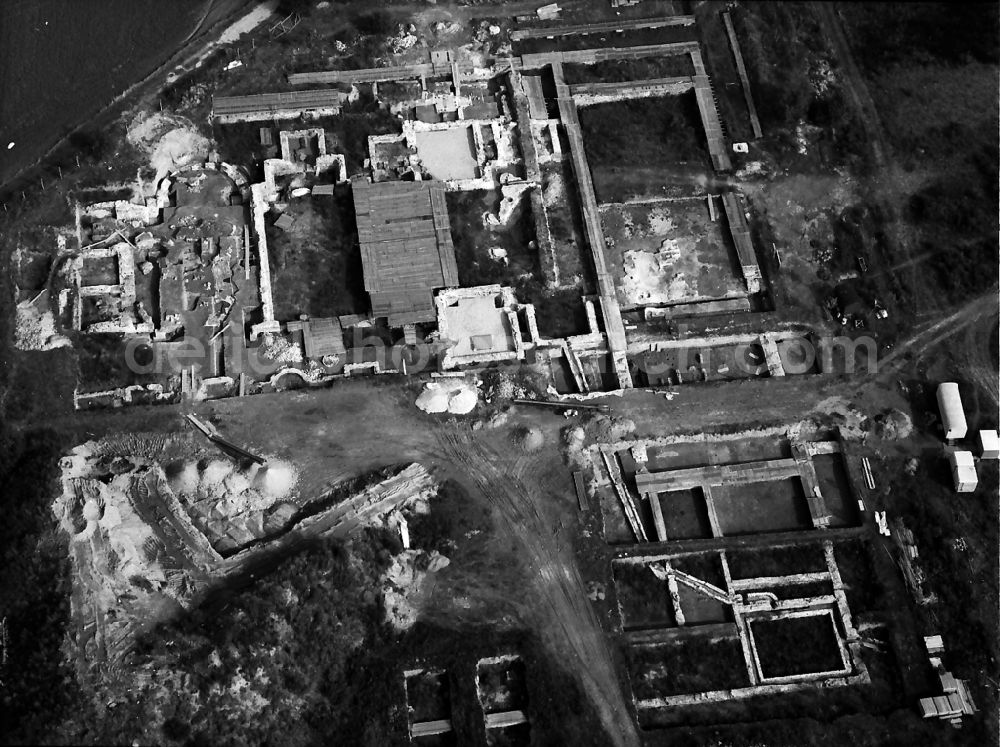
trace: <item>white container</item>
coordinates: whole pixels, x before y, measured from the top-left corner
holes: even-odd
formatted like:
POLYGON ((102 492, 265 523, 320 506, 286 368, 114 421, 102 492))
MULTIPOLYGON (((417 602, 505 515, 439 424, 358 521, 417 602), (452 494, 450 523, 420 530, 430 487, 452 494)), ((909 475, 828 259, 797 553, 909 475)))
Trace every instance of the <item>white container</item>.
POLYGON ((978 445, 981 459, 1000 459, 1000 437, 997 430, 980 430, 978 436, 978 445))
POLYGON ((946 440, 963 439, 967 433, 967 424, 957 382, 946 382, 939 385, 937 392, 937 398, 946 440))
POLYGON ((961 492, 974 492, 978 485, 978 478, 974 459, 972 453, 968 451, 956 451, 948 455, 956 491, 961 492))

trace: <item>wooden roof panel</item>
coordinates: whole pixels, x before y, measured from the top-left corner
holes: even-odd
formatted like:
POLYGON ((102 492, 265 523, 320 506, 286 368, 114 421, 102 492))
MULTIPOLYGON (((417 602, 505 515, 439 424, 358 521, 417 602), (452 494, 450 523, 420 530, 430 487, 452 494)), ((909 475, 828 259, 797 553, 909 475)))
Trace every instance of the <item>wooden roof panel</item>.
POLYGON ((432 289, 458 284, 457 267, 446 206, 444 185, 439 182, 389 182, 372 184, 365 180, 355 180, 353 190, 366 289, 371 295, 373 312, 378 316, 389 316, 394 327, 404 318, 414 321, 430 321, 435 318, 432 289))

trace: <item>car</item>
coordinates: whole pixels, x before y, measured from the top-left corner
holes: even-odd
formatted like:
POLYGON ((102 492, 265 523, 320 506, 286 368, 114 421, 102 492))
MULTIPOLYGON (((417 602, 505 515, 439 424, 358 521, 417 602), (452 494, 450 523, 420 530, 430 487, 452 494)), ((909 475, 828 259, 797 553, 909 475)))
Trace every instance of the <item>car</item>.
POLYGON ((867 272, 868 268, 867 262, 864 256, 856 255, 856 261, 859 268, 862 273, 867 272))

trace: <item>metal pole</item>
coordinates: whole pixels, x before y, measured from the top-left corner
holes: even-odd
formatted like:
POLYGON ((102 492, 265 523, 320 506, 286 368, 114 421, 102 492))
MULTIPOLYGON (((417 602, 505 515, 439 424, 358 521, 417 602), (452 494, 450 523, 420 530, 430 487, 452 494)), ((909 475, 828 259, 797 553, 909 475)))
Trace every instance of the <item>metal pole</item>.
POLYGON ((605 404, 582 404, 574 402, 561 402, 537 400, 532 400, 516 398, 511 400, 515 404, 531 405, 551 407, 563 409, 578 409, 597 410, 602 412, 606 412, 610 411, 610 406, 605 404))

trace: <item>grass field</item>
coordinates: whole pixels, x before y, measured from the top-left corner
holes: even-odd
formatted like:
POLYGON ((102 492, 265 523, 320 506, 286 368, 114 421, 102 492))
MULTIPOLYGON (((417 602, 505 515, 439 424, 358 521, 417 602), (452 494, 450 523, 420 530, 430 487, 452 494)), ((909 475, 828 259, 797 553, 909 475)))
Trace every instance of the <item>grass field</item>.
POLYGON ((727 536, 809 528, 811 524, 803 487, 800 478, 792 478, 777 481, 715 487, 712 491, 722 533, 727 536))
POLYGON ((708 171, 708 156, 699 112, 693 90, 683 94, 646 99, 639 99, 584 107, 579 115, 588 160, 592 167, 605 165, 646 166, 653 164, 674 164, 694 161, 705 165, 708 171))
POLYGON ((633 691, 636 697, 642 699, 749 686, 749 681, 739 640, 734 638, 711 641, 707 639, 693 638, 662 646, 636 647, 629 651, 633 691))
POLYGON ((827 569, 822 547, 817 544, 807 544, 751 550, 736 550, 727 552, 727 558, 733 579, 749 578, 821 571, 827 569))
POLYGON ((756 620, 750 623, 749 627, 756 646, 763 677, 768 678, 835 671, 844 668, 837 639, 838 634, 831 613, 781 619, 756 620))
POLYGON ((666 582, 656 577, 647 565, 631 563, 616 563, 613 567, 616 590, 622 614, 622 624, 624 629, 664 626, 672 626, 676 624, 666 582))
POLYGON ((660 502, 666 528, 667 537, 671 539, 683 539, 711 537, 711 528, 702 492, 696 488, 690 490, 672 491, 658 495, 654 498, 660 502))
POLYGON ((630 60, 609 60, 592 64, 581 64, 571 63, 564 66, 566 82, 572 84, 595 82, 620 82, 660 78, 690 76, 695 73, 690 54, 659 57, 647 57, 630 60))

